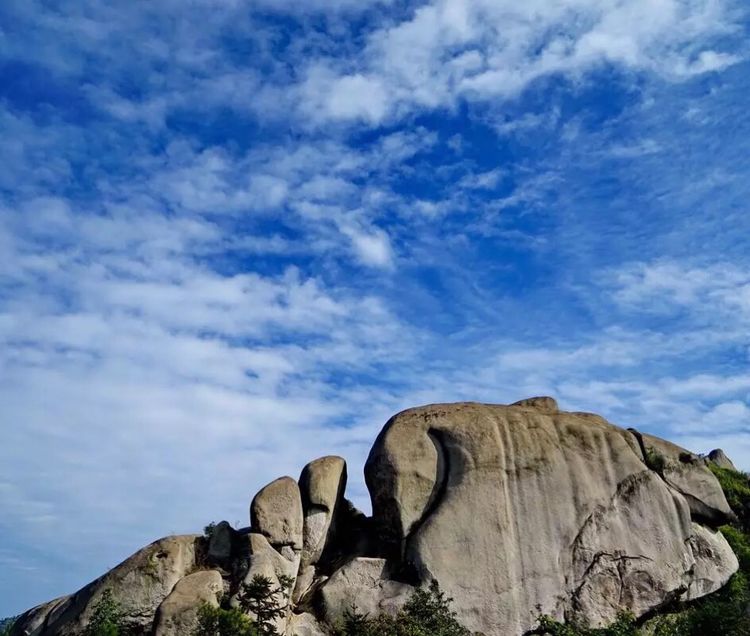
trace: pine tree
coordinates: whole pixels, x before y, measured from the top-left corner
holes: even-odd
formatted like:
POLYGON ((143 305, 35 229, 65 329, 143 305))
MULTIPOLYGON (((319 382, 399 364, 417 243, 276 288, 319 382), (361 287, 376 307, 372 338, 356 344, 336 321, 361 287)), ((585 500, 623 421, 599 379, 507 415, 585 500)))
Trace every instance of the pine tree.
POLYGON ((270 579, 258 573, 249 583, 243 583, 240 601, 243 610, 252 613, 255 617, 256 626, 261 636, 279 636, 274 623, 286 614, 286 610, 293 580, 286 576, 279 577, 280 587, 275 587, 270 579))

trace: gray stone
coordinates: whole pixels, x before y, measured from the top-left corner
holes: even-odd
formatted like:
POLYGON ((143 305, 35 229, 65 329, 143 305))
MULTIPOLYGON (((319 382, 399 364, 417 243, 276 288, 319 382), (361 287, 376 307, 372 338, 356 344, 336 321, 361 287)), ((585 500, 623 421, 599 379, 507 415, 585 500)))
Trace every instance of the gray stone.
POLYGON ((301 550, 303 542, 303 516, 300 492, 297 482, 290 477, 282 477, 272 482, 259 491, 253 500, 251 506, 251 525, 253 532, 260 533, 267 537, 270 543, 275 547, 290 546, 295 550, 301 550))
POLYGON ((179 581, 171 592, 160 605, 156 613, 153 636, 183 636, 191 634, 195 631, 198 623, 198 612, 201 605, 206 604, 217 607, 224 588, 222 576, 217 570, 205 570, 190 574, 179 581))
MULTIPOLYGON (((95 606, 101 598, 104 590, 109 589, 120 606, 125 629, 140 633, 150 633, 157 608, 169 594, 177 582, 195 568, 196 545, 199 539, 198 535, 169 536, 153 543, 137 552, 101 577, 86 586, 73 595, 55 602, 48 610, 43 629, 38 631, 39 635, 78 636, 89 622, 95 606)), ((19 621, 20 630, 28 618, 25 614, 19 621)), ((24 630, 13 633, 24 634, 24 630)))
MULTIPOLYGON (((391 419, 377 440, 366 463, 366 480, 372 496, 374 521, 378 535, 385 538, 391 557, 412 565, 423 583, 435 577, 453 600, 456 611, 468 628, 493 636, 522 633, 531 628, 540 612, 559 617, 580 615, 596 626, 612 621, 621 608, 642 615, 676 595, 700 593, 701 585, 695 585, 699 559, 692 550, 705 537, 697 535, 692 522, 703 523, 708 517, 694 512, 702 505, 716 520, 726 518, 728 507, 717 481, 695 467, 677 468, 665 478, 648 468, 633 434, 610 424, 598 415, 558 412, 549 404, 538 409, 524 401, 518 405, 442 404, 407 410, 391 419)), ((720 587, 737 565, 721 535, 711 535, 716 556, 722 562, 712 566, 704 558, 702 578, 710 579, 705 589, 720 587)))
POLYGON ((717 466, 721 468, 730 470, 737 471, 736 467, 722 449, 713 449, 708 455, 708 460, 715 464, 717 466))
POLYGON ((356 607, 357 611, 373 616, 383 613, 395 614, 408 599, 414 588, 406 584, 389 579, 387 565, 385 559, 360 557, 351 561, 336 571, 321 587, 321 602, 324 620, 331 626, 336 626, 342 619, 346 611, 356 607))
POLYGON ((328 456, 316 460, 306 465, 301 474, 299 484, 304 514, 304 524, 302 562, 303 566, 317 563, 335 529, 334 520, 342 501, 347 479, 346 464, 342 457, 328 456))

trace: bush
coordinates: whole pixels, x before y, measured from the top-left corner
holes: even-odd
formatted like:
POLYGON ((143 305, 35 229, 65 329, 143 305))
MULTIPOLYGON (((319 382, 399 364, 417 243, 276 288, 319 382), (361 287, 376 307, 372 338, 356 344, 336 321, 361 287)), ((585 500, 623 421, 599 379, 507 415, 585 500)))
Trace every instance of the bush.
POLYGON ((399 613, 394 617, 382 615, 372 618, 358 612, 355 608, 345 613, 344 620, 338 631, 339 636, 470 636, 470 632, 457 621, 456 614, 449 608, 452 601, 441 591, 436 581, 433 581, 428 590, 420 589, 415 591, 399 613))
POLYGON ((617 617, 614 623, 606 627, 600 628, 591 628, 578 623, 561 623, 549 616, 543 615, 538 619, 538 623, 532 633, 549 636, 638 636, 639 632, 634 615, 628 612, 621 612, 617 617))
POLYGON ((233 608, 225 609, 204 603, 198 611, 198 626, 193 636, 259 636, 259 632, 251 620, 239 609, 233 608))
POLYGON ((94 607, 92 616, 84 631, 84 636, 120 636, 122 629, 122 615, 120 607, 118 603, 114 598, 110 589, 105 589, 101 597, 94 607))
POLYGON ((291 577, 279 576, 280 587, 274 587, 270 579, 261 575, 255 575, 250 583, 243 583, 240 598, 240 603, 243 610, 251 612, 255 617, 255 624, 260 635, 267 636, 279 636, 274 623, 285 614, 294 581, 291 577))
POLYGON ((747 474, 729 469, 721 468, 710 462, 709 467, 712 472, 717 478, 724 492, 730 506, 737 516, 739 528, 745 533, 750 533, 750 479, 747 474))
POLYGON ((645 458, 645 462, 648 467, 661 475, 662 475, 667 464, 666 458, 659 451, 652 447, 646 448, 645 458))

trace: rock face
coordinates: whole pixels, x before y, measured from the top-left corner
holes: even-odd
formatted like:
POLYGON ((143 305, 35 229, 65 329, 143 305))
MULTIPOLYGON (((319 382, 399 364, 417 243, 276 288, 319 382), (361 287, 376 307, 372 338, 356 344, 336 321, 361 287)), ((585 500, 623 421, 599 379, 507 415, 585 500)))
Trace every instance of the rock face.
POLYGON ((720 588, 738 565, 720 534, 696 532, 693 524, 719 525, 732 516, 717 480, 693 454, 654 437, 642 436, 648 451, 663 453, 662 475, 647 466, 637 437, 595 415, 558 412, 550 399, 534 399, 505 407, 469 403, 436 405, 408 410, 391 419, 375 443, 364 470, 372 497, 374 523, 387 542, 387 555, 412 567, 420 583, 435 578, 455 601, 455 608, 468 628, 490 634, 520 634, 531 628, 540 611, 562 619, 580 617, 597 626, 612 621, 620 608, 641 615, 671 599, 690 596, 699 562, 693 547, 705 541, 720 561, 699 586, 704 594, 720 588))
POLYGON ((733 463, 727 456, 722 449, 713 449, 708 455, 708 460, 712 462, 717 466, 724 469, 737 470, 733 463))
MULTIPOLYGON (((553 399, 541 396, 506 406, 469 403, 433 405, 407 410, 391 418, 376 440, 364 470, 373 505, 371 519, 356 511, 344 497, 347 466, 341 457, 325 457, 307 464, 297 482, 286 476, 264 487, 251 502, 251 528, 239 532, 224 522, 216 526, 209 540, 193 536, 167 538, 152 544, 75 594, 29 610, 15 625, 12 635, 59 636, 81 634, 103 590, 109 588, 123 608, 127 626, 134 634, 165 636, 191 633, 201 602, 239 604, 242 584, 260 573, 283 591, 279 596, 286 609, 276 628, 289 636, 325 636, 352 604, 367 613, 397 612, 415 588, 436 579, 453 601, 462 624, 487 636, 518 636, 532 628, 539 613, 601 625, 612 621, 621 609, 641 616, 673 600, 692 600, 718 590, 737 569, 737 559, 716 528, 733 517, 719 484, 701 457, 656 437, 616 427, 595 414, 561 412, 553 399)), ((713 452, 708 461, 732 465, 723 453, 713 452)))
POLYGON ((251 524, 254 529, 267 537, 270 543, 275 546, 289 546, 294 550, 301 550, 303 538, 303 516, 300 490, 297 482, 290 477, 282 477, 265 486, 254 498, 251 505, 251 524))
POLYGON ((196 566, 197 535, 184 535, 165 538, 155 542, 131 556, 106 574, 89 584, 73 595, 36 608, 21 617, 14 626, 12 633, 25 636, 64 636, 81 634, 91 618, 94 607, 106 589, 110 590, 121 607, 125 628, 135 633, 150 633, 157 609, 178 582, 196 566))
POLYGON ((194 572, 181 579, 159 607, 156 613, 154 624, 154 636, 180 636, 193 633, 198 623, 198 611, 201 605, 205 603, 216 607, 224 589, 223 579, 219 571, 212 570, 194 572))

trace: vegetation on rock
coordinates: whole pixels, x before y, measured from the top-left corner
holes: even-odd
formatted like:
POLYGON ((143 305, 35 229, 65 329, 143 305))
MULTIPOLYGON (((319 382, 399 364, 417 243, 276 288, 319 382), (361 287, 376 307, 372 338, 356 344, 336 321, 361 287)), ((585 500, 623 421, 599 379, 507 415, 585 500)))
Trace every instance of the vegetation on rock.
POLYGON ((452 600, 441 591, 435 580, 428 589, 417 589, 395 617, 384 614, 371 618, 359 612, 354 608, 346 613, 344 620, 338 631, 338 636, 470 636, 470 632, 459 623, 455 613, 450 607, 452 600))
POLYGON ((260 633, 248 616, 240 608, 231 608, 227 609, 210 605, 206 603, 201 606, 198 613, 198 626, 193 635, 198 636, 259 636, 260 633))
POLYGON ((0 619, 0 636, 8 636, 11 632, 12 629, 15 622, 15 617, 10 617, 8 618, 0 619))
POLYGON ((119 604, 114 598, 110 589, 105 589, 102 594, 101 597, 94 607, 91 619, 85 629, 84 636, 120 636, 122 629, 122 613, 119 604))
POLYGON ((739 570, 720 591, 687 605, 677 604, 664 610, 661 614, 640 625, 631 615, 621 614, 613 625, 603 628, 591 628, 581 625, 561 623, 548 616, 541 616, 533 633, 551 636, 750 636, 750 478, 747 474, 710 464, 710 469, 716 476, 737 519, 736 523, 719 528, 739 559, 739 570))

